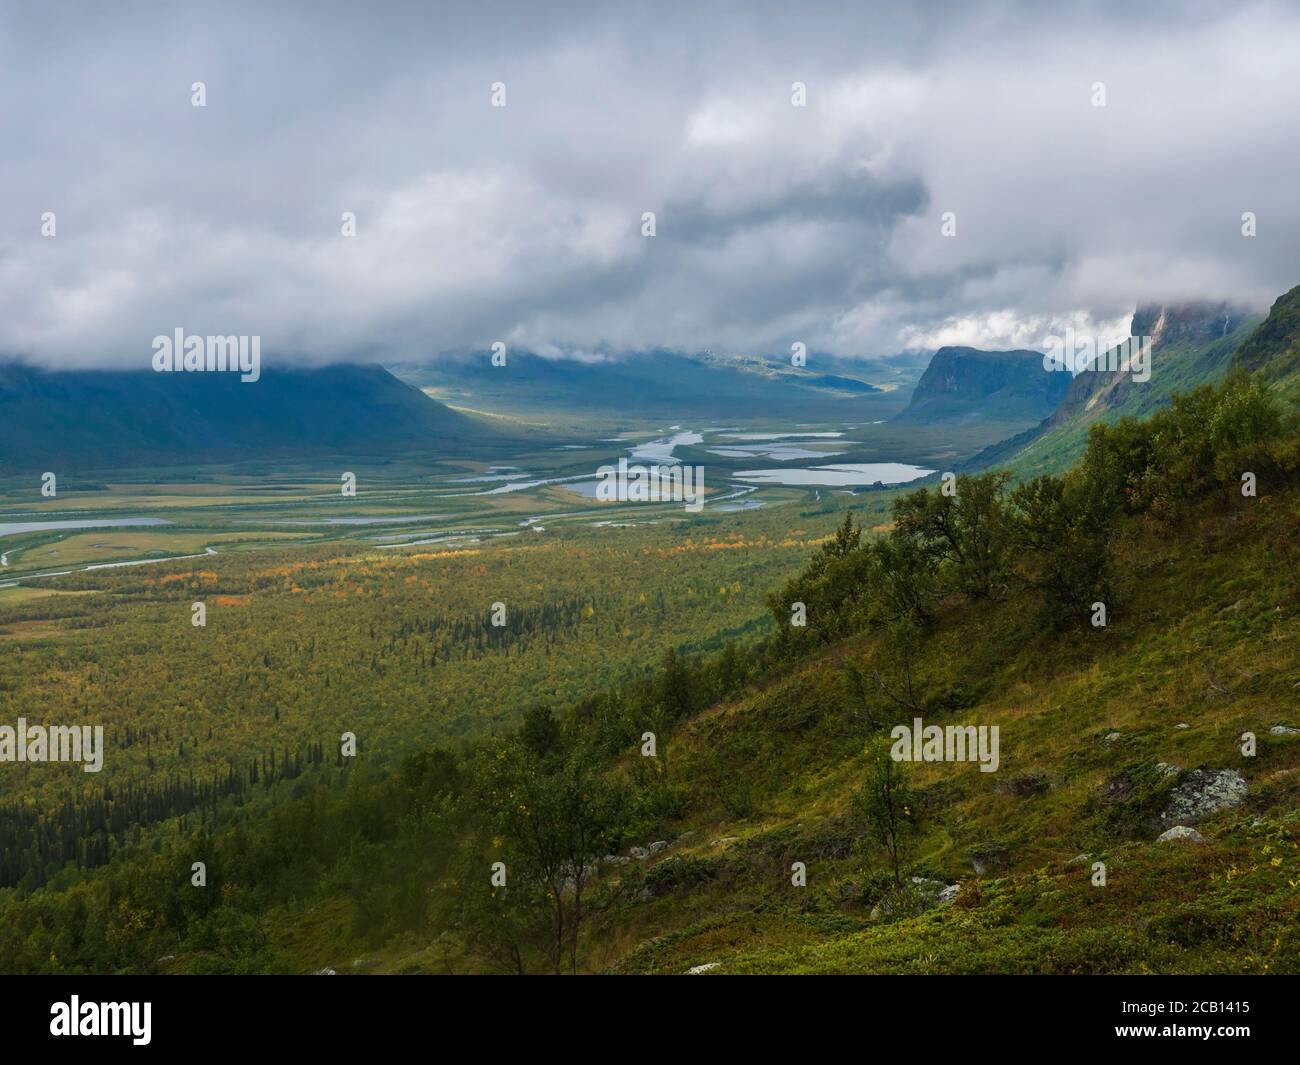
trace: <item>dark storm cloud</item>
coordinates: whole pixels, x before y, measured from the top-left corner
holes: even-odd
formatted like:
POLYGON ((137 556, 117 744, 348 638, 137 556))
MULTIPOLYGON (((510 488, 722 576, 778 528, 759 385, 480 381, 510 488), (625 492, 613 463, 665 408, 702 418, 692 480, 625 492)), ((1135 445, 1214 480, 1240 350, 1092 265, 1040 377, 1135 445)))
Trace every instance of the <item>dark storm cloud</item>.
POLYGON ((304 359, 418 357, 499 340, 558 352, 667 346, 724 351, 779 350, 800 339, 813 350, 870 354, 946 342, 1031 345, 1056 322, 1115 324, 1142 299, 1208 297, 1263 302, 1294 283, 1300 209, 1291 190, 1300 154, 1300 13, 1285 5, 955 4, 565 4, 56 4, 0 3, 0 351, 55 365, 141 365, 159 332, 258 333, 266 351, 304 359), (1258 215, 1259 237, 1240 236, 1244 211, 1258 215), (489 86, 506 83, 507 107, 490 107, 489 86), (208 106, 190 106, 192 82, 206 83, 208 106), (356 213, 357 237, 339 234, 343 211, 356 213), (792 83, 807 85, 807 108, 791 106, 792 83), (57 237, 41 237, 42 213, 57 215, 57 237), (658 236, 639 235, 645 211, 656 213, 658 236), (958 236, 940 236, 945 211, 957 215, 958 236), (1106 83, 1106 107, 1091 106, 1093 83, 1106 83))

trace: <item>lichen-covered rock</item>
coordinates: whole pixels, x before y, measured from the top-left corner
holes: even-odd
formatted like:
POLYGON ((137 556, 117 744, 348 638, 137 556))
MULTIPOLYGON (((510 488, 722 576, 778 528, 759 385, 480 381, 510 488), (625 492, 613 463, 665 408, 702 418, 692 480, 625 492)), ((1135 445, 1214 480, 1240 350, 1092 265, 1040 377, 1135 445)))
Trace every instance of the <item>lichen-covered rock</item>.
POLYGON ((1247 782, 1237 769, 1197 769, 1186 774, 1169 794, 1168 802, 1160 818, 1161 823, 1167 825, 1184 825, 1196 822, 1216 812, 1240 805, 1247 796, 1247 782))

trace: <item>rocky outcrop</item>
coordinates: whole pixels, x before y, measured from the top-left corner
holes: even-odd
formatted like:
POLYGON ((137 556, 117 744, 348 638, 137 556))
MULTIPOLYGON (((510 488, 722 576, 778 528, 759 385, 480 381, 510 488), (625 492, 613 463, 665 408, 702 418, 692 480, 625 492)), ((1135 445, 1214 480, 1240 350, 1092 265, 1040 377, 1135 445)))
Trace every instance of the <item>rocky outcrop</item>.
POLYGON ((1181 826, 1194 823, 1214 813, 1241 805, 1247 794, 1247 782, 1237 769, 1198 769, 1188 772, 1170 792, 1167 804, 1160 816, 1160 824, 1181 826))

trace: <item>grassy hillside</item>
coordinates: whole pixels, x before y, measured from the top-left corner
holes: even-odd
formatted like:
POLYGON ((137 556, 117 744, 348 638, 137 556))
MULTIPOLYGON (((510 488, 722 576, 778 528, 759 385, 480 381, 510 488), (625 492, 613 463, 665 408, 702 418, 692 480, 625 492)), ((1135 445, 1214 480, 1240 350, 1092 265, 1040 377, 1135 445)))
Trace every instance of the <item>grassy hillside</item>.
POLYGON ((1298 728, 1300 580, 1295 546, 1300 528, 1300 495, 1290 489, 1246 506, 1207 505, 1190 517, 1176 539, 1137 524, 1122 537, 1123 605, 1105 629, 1050 633, 1033 623, 1033 602, 1016 597, 994 609, 965 603, 941 617, 915 664, 918 687, 934 696, 965 691, 962 708, 926 714, 926 720, 999 725, 1003 742, 999 773, 942 763, 909 766, 917 818, 905 873, 960 887, 953 905, 938 905, 926 884, 889 914, 872 913, 890 891, 887 865, 868 843, 852 799, 870 770, 848 678, 887 652, 882 636, 847 639, 778 684, 735 700, 690 723, 673 745, 687 793, 708 795, 709 766, 723 758, 747 784, 743 817, 724 802, 702 802, 675 830, 674 845, 657 863, 613 886, 592 941, 600 963, 628 972, 681 972, 718 961, 722 972, 1300 972, 1300 734, 1272 735, 1275 724, 1298 728), (1158 843, 1147 821, 1179 780, 1196 767, 1240 769, 1249 784, 1245 805, 1199 824, 1205 844, 1158 843), (978 876, 970 859, 981 852, 1005 854, 1005 868, 978 876), (1261 738, 1257 757, 1243 757, 1238 737, 1249 729, 1261 738), (808 864, 808 888, 789 885, 794 861, 808 864), (1094 860, 1107 866, 1106 886, 1092 885, 1094 860), (1168 778, 1155 767, 1178 767, 1168 778), (640 901, 647 883, 654 901, 640 901))

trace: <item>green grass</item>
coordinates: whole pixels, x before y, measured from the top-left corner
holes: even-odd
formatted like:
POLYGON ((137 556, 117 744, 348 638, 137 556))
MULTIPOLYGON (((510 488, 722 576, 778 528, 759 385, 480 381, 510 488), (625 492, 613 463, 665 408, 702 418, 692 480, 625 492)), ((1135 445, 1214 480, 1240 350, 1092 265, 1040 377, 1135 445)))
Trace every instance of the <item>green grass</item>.
POLYGON ((1300 725, 1300 582, 1294 562, 1300 500, 1291 492, 1230 513, 1207 511, 1176 534, 1137 527, 1123 547, 1129 579, 1107 629, 1036 635, 1027 602, 961 608, 944 616, 918 671, 932 693, 959 684, 983 693, 971 706, 929 720, 1000 726, 1002 769, 983 775, 972 765, 925 763, 907 768, 926 802, 908 871, 963 886, 959 903, 909 918, 872 920, 869 906, 844 901, 839 889, 884 871, 880 855, 855 845, 849 798, 866 773, 861 741, 847 723, 848 702, 838 674, 843 663, 869 664, 876 648, 869 637, 847 640, 789 679, 702 716, 672 741, 671 758, 691 812, 666 834, 680 840, 661 861, 701 859, 709 874, 654 902, 638 902, 642 871, 610 873, 605 915, 590 935, 595 964, 629 972, 682 972, 694 965, 721 961, 721 972, 1300 972, 1300 737, 1269 735, 1273 724, 1300 725), (1251 787, 1247 806, 1202 824, 1206 845, 1156 843, 1138 792, 1115 809, 1099 800, 1107 780, 1120 773, 1149 773, 1154 763, 1240 769, 1251 787), (752 812, 741 816, 714 798, 717 760, 750 785, 752 812), (1008 848, 1013 862, 1006 873, 977 877, 968 859, 971 847, 992 841, 1008 848), (1002 786, 1009 778, 1041 773, 1046 793, 1018 796, 1002 786), (1070 863, 1081 852, 1107 863, 1107 886, 1091 886, 1091 863, 1070 863), (1239 736, 1248 729, 1260 737, 1257 757, 1241 754, 1239 736), (790 886, 790 863, 807 863, 808 887, 790 886))

